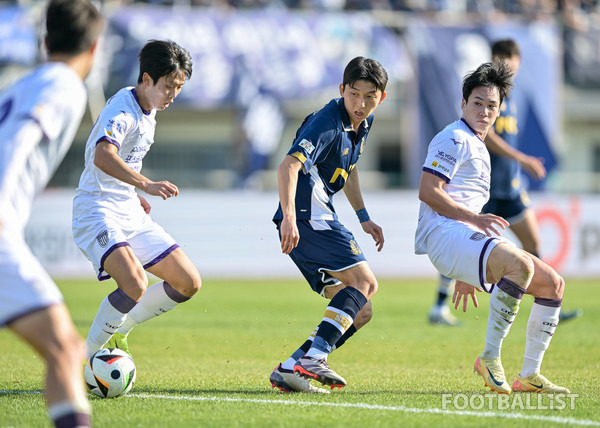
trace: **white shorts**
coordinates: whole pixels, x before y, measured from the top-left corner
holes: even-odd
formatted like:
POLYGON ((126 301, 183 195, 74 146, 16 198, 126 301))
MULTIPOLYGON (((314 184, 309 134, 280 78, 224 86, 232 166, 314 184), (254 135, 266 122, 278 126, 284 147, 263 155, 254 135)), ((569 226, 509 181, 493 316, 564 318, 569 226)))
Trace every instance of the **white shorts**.
POLYGON ((62 296, 56 285, 32 253, 23 238, 9 237, 4 232, 0 242, 0 326, 4 326, 20 318, 38 310, 63 302, 62 296))
POLYGON ((134 254, 145 269, 151 267, 179 247, 175 240, 159 225, 153 221, 149 215, 145 213, 137 200, 127 204, 129 209, 123 209, 118 213, 94 200, 76 197, 74 201, 72 226, 74 239, 76 244, 93 265, 99 280, 105 280, 111 277, 104 270, 103 265, 105 260, 112 251, 121 246, 130 246, 134 254))
POLYGON ((501 242, 512 243, 501 237, 492 237, 485 234, 474 227, 458 221, 448 221, 430 232, 427 237, 427 253, 431 261, 438 271, 444 276, 462 281, 472 285, 479 289, 489 293, 493 286, 485 281, 487 262, 492 249, 501 242))

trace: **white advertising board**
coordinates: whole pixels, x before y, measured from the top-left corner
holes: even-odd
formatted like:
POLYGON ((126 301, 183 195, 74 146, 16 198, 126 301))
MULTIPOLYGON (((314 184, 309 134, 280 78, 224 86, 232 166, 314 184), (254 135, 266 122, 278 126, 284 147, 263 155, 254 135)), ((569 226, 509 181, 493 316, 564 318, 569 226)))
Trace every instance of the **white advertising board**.
MULTIPOLYGON (((205 277, 302 277, 289 258, 281 253, 276 230, 271 218, 277 207, 278 197, 275 192, 230 191, 220 192, 183 190, 178 197, 164 201, 155 197, 146 197, 152 206, 151 216, 175 238, 205 277)), ((564 276, 579 277, 600 277, 600 196, 532 195, 533 205, 540 224, 542 248, 541 256, 564 276)), ((435 276, 435 271, 426 256, 416 256, 413 252, 413 241, 418 209, 417 191, 386 192, 366 193, 364 197, 370 216, 384 229, 385 243, 383 250, 378 253, 370 236, 364 233, 343 194, 336 196, 335 205, 341 220, 354 234, 376 275, 380 277, 420 277, 435 276)), ((26 235, 32 249, 53 277, 93 277, 94 273, 90 264, 73 243, 71 229, 72 191, 49 189, 37 198, 26 235)))

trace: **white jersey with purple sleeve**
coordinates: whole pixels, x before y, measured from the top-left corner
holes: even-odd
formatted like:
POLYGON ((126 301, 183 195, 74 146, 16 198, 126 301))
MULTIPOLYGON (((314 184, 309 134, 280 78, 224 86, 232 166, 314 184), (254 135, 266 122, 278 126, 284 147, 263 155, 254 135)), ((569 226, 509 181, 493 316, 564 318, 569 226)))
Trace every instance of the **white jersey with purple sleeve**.
POLYGON ((133 170, 140 173, 143 159, 153 143, 156 124, 155 116, 157 110, 145 111, 139 104, 135 91, 131 86, 122 89, 109 99, 96 122, 87 140, 85 151, 85 166, 76 193, 76 205, 78 200, 84 200, 88 203, 92 200, 101 205, 110 205, 112 211, 118 207, 120 202, 137 200, 137 194, 134 187, 103 172, 94 165, 94 159, 96 147, 99 142, 104 141, 115 145, 118 150, 117 155, 133 170))
MULTIPOLYGON (((433 174, 441 178, 445 181, 443 188, 453 200, 473 212, 479 213, 489 198, 490 180, 490 159, 488 151, 482 139, 461 119, 450 124, 438 134, 434 138, 429 145, 428 152, 423 168, 424 172, 433 174)), ((425 203, 421 201, 417 229, 415 237, 415 254, 427 254, 426 239, 431 231, 445 222, 447 218, 439 214, 425 203)))
POLYGON ((87 98, 85 86, 78 75, 69 67, 60 61, 41 65, 12 85, 0 93, 0 218, 3 223, 3 234, 15 232, 21 234, 28 220, 35 195, 44 188, 69 149, 84 112, 87 98))

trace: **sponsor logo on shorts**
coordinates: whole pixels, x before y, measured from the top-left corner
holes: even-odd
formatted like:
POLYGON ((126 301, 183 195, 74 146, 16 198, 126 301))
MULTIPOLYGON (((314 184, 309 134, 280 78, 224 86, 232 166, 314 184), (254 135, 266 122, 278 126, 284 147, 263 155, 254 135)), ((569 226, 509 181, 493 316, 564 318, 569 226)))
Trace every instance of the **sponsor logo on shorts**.
POLYGON ((354 240, 350 240, 349 242, 350 244, 351 252, 356 255, 360 255, 362 252, 360 248, 354 240))
POLYGON ((479 232, 474 232, 470 237, 471 240, 478 241, 488 238, 486 237, 488 236, 483 233, 479 232))
POLYGON ((100 246, 103 248, 108 244, 108 234, 107 230, 105 230, 98 234, 96 238, 100 246))

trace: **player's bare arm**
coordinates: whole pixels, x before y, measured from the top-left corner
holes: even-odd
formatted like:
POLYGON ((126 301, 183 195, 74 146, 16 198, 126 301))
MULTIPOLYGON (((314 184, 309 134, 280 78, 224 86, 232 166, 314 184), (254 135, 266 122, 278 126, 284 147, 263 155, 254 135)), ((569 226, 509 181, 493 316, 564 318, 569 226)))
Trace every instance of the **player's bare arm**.
POLYGON ((179 193, 177 186, 167 181, 154 182, 142 175, 132 170, 117 154, 118 148, 113 144, 106 141, 101 141, 96 146, 94 161, 94 165, 107 174, 119 180, 134 186, 148 194, 161 197, 164 199, 178 195, 179 193))
POLYGON ((277 171, 278 181, 278 187, 280 202, 283 214, 283 219, 280 226, 282 252, 287 255, 298 245, 299 239, 299 232, 296 223, 295 196, 298 178, 298 174, 304 165, 295 157, 287 155, 279 166, 277 171))
POLYGON ((499 235, 499 229, 505 229, 509 224, 506 220, 501 217, 491 214, 477 214, 458 204, 447 194, 443 188, 445 181, 441 178, 428 172, 422 172, 419 188, 419 199, 428 205, 438 213, 448 218, 473 224, 487 234, 492 234, 499 235))
POLYGON ((519 163, 524 170, 537 180, 542 180, 546 175, 546 170, 543 163, 543 158, 539 158, 525 154, 507 143, 496 133, 492 126, 489 130, 485 140, 486 145, 489 150, 495 154, 511 159, 519 163))
MULTIPOLYGON (((366 207, 365 206, 360 188, 358 170, 356 167, 351 172, 343 188, 345 194, 354 211, 358 211, 366 207)), ((371 220, 366 221, 360 223, 365 232, 371 235, 375 242, 378 252, 382 250, 384 243, 383 229, 371 220)))

